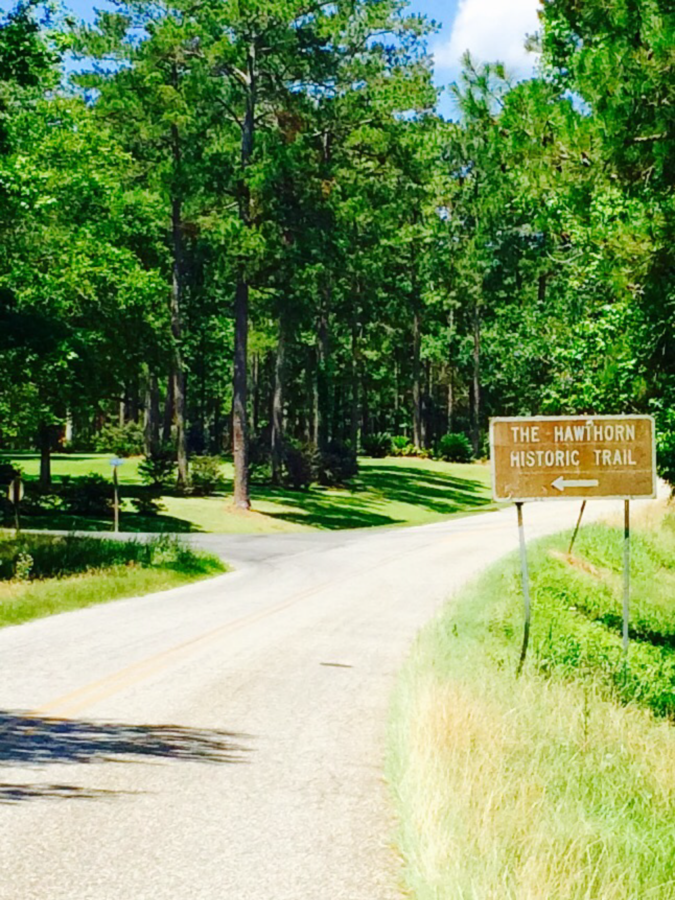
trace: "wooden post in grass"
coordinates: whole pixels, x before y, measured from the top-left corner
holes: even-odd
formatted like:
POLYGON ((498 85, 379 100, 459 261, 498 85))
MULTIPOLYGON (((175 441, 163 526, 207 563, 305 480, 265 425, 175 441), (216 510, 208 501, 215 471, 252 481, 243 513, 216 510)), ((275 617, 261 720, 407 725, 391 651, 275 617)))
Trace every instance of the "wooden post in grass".
POLYGON ((625 659, 627 659, 629 642, 630 589, 630 523, 629 500, 624 500, 624 535, 623 558, 624 589, 623 592, 623 650, 625 659))
POLYGON ((523 642, 516 675, 520 675, 523 667, 527 652, 529 641, 531 613, 531 608, 529 588, 529 577, 522 511, 523 502, 516 502, 519 536, 521 568, 522 586, 524 602, 524 610, 525 618, 524 625, 523 642))

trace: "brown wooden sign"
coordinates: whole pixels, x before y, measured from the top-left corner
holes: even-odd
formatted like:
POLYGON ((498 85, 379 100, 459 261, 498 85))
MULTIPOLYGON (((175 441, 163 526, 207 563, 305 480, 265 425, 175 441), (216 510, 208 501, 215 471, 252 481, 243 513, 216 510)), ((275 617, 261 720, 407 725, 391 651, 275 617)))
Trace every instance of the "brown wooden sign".
POLYGON ((623 416, 593 416, 493 418, 490 422, 490 441, 494 499, 520 501, 540 499, 597 498, 635 499, 656 497, 654 421, 650 416, 627 415, 623 416))

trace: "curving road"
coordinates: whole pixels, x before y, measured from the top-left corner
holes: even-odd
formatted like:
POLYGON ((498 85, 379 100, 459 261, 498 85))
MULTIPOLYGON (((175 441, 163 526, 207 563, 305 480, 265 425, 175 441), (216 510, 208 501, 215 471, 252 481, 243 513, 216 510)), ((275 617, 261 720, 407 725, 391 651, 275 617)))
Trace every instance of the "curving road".
MULTIPOLYGON (((236 564, 236 572, 194 586, 65 614, 0 631, 0 899, 5 900, 346 900, 394 900, 399 897, 397 863, 390 846, 393 827, 381 773, 388 700, 396 672, 417 630, 459 585, 516 545, 515 510, 511 509, 413 529, 262 536, 200 536, 193 539, 236 564)), ((559 502, 525 507, 528 538, 573 526, 579 504, 559 502)), ((620 503, 588 504, 591 516, 620 510, 620 503)))

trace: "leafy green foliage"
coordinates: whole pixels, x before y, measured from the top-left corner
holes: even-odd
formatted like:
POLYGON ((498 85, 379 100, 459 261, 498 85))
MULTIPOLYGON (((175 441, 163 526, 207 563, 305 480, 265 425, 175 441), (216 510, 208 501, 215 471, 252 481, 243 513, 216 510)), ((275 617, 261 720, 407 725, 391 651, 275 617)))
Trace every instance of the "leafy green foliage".
POLYGON ((28 575, 30 579, 56 578, 114 566, 134 564, 142 566, 165 565, 185 565, 192 552, 173 538, 162 537, 151 541, 116 541, 70 535, 66 537, 48 537, 37 535, 22 535, 18 538, 0 539, 0 580, 14 578, 22 557, 30 557, 31 561, 28 575))
POLYGON ((392 437, 387 433, 381 432, 364 436, 362 440, 362 447, 363 453, 367 456, 375 458, 383 458, 389 455, 392 451, 392 437))
POLYGON ((289 486, 296 490, 306 489, 316 480, 317 460, 318 452, 315 446, 310 444, 302 444, 294 445, 290 444, 285 448, 284 455, 285 478, 289 486))
POLYGON ((435 455, 441 459, 452 462, 470 462, 473 457, 473 453, 470 441, 463 433, 450 433, 441 437, 436 448, 435 455))
POLYGON ((134 422, 129 422, 122 424, 111 422, 107 422, 98 433, 94 442, 96 452, 110 452, 122 457, 128 457, 142 454, 144 450, 144 435, 142 426, 134 422))
POLYGON ((329 459, 312 466, 319 482, 351 478, 330 447, 334 441, 382 454, 376 435, 410 433, 412 438, 386 451, 424 457, 449 431, 470 435, 474 456, 482 456, 489 415, 654 411, 661 421, 675 402, 673 140, 672 14, 663 2, 549 0, 541 9, 543 76, 516 83, 499 63, 476 64, 468 55, 453 93, 459 120, 445 121, 434 113, 437 98, 424 41, 434 26, 395 0, 336 2, 308 12, 302 0, 187 5, 169 0, 121 2, 78 29, 24 1, 0 19, 0 446, 42 448, 47 488, 49 454, 66 440, 123 454, 172 445, 180 485, 188 484, 187 457, 235 451, 241 467, 248 436, 253 479, 265 482, 279 473, 279 447, 312 443, 329 459), (79 57, 78 69, 61 76, 59 55, 71 48, 79 57))
POLYGON ((6 488, 14 478, 21 474, 21 469, 16 464, 9 460, 0 457, 0 488, 6 488))
POLYGON ((196 495, 207 496, 211 495, 223 488, 222 461, 220 457, 200 456, 202 457, 193 457, 191 461, 191 484, 192 490, 196 495))
POLYGON ((331 487, 345 485, 359 473, 358 464, 356 452, 346 443, 338 441, 331 441, 326 449, 318 454, 316 479, 320 485, 331 487))
POLYGON ((396 456, 404 456, 413 455, 414 446, 408 437, 404 435, 400 435, 392 437, 392 454, 396 456))
POLYGON ((161 448, 152 455, 144 458, 138 465, 139 476, 144 483, 156 488, 169 488, 176 485, 176 465, 175 456, 170 448, 161 448))
POLYGON ((99 517, 110 517, 113 505, 113 486, 110 480, 98 474, 91 474, 86 476, 75 478, 64 476, 59 487, 58 494, 61 508, 70 514, 77 515, 99 517))
POLYGON ((660 431, 657 436, 657 467, 659 475, 670 485, 671 490, 675 491, 675 418, 672 414, 667 417, 666 423, 666 427, 660 431))

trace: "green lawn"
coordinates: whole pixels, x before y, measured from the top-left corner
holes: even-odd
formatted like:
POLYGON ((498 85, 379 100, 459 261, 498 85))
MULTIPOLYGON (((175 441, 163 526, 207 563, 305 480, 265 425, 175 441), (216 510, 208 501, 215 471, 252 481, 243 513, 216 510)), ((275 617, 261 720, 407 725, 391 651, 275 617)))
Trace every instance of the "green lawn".
MULTIPOLYGON (((222 495, 207 498, 168 496, 161 498, 164 509, 157 517, 144 517, 132 512, 127 500, 122 518, 122 529, 129 531, 202 531, 224 533, 256 533, 424 524, 445 518, 495 508, 491 501, 489 468, 482 464, 456 464, 410 458, 359 459, 360 473, 349 489, 329 489, 316 486, 304 491, 252 484, 252 511, 248 513, 233 509, 230 500, 233 472, 231 462, 223 463, 225 489, 222 495)), ((54 454, 53 474, 55 482, 65 475, 76 476, 94 472, 110 476, 110 454, 54 454)), ((26 520, 25 527, 108 529, 108 521, 49 515, 26 520)), ((139 488, 138 459, 128 459, 118 472, 123 496, 136 493, 139 488)), ((10 457, 22 467, 28 480, 38 478, 39 460, 37 454, 17 453, 10 457)))
POLYGON ((18 538, 6 533, 0 536, 0 627, 19 624, 36 618, 122 598, 161 591, 225 572, 228 568, 216 557, 190 549, 167 537, 154 538, 152 542, 117 541, 72 536, 62 537, 23 534, 18 538))
POLYGON ((514 556, 497 565, 453 600, 422 632, 403 671, 392 707, 387 771, 400 816, 399 842, 408 890, 415 900, 592 900, 670 900, 675 894, 673 862, 675 856, 675 617, 671 603, 675 581, 675 515, 633 531, 631 643, 628 666, 624 664, 621 635, 622 529, 597 525, 581 530, 572 559, 565 552, 570 534, 549 538, 529 548, 532 581, 533 627, 529 655, 521 678, 515 677, 523 626, 518 559, 514 556))

